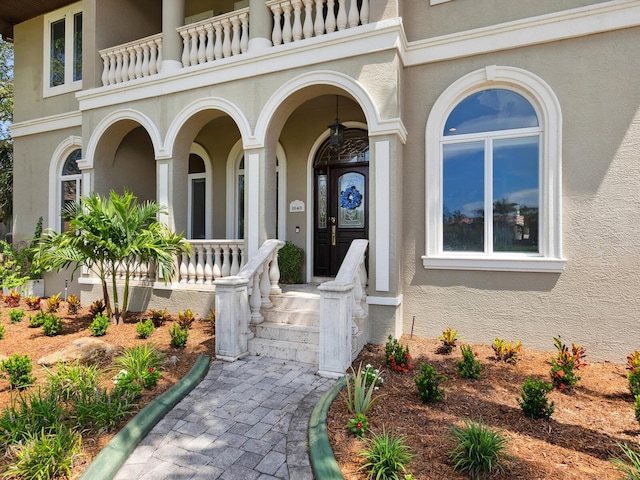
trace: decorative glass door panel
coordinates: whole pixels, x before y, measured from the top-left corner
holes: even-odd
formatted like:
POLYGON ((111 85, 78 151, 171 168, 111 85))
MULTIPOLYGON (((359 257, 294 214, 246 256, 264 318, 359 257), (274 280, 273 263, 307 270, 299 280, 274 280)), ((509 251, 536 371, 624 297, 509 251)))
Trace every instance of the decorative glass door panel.
POLYGON ((356 172, 351 172, 343 175, 339 178, 338 183, 339 196, 338 201, 339 206, 338 215, 338 228, 353 228, 362 229, 365 225, 365 206, 364 202, 365 182, 365 176, 356 172))

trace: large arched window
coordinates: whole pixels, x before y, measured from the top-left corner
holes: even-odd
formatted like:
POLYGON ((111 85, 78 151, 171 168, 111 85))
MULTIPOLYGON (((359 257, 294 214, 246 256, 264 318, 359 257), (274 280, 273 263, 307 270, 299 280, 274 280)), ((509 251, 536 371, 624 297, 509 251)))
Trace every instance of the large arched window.
POLYGON ((560 181, 560 110, 555 96, 541 80, 521 70, 504 67, 490 67, 464 77, 445 91, 435 104, 427 124, 426 195, 427 254, 423 258, 424 268, 486 270, 537 271, 561 271, 564 264, 561 254, 560 181))
POLYGON ((62 210, 68 205, 79 201, 81 193, 81 179, 82 175, 77 163, 82 157, 81 149, 76 149, 67 156, 65 160, 58 180, 59 188, 58 203, 57 201, 59 216, 59 223, 57 227, 61 232, 69 230, 69 219, 62 215, 62 210))

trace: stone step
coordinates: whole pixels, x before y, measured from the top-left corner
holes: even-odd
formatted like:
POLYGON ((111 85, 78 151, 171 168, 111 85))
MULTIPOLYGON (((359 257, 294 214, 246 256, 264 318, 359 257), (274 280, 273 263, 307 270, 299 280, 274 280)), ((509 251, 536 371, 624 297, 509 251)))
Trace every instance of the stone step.
POLYGON ((320 294, 306 291, 300 292, 289 291, 271 297, 271 300, 275 308, 312 310, 319 311, 320 305, 320 294))
POLYGON ((268 309, 261 310, 261 312, 266 322, 293 325, 304 325, 319 328, 319 310, 314 310, 298 308, 290 308, 286 309, 279 306, 268 309))
POLYGON ((305 325, 298 325, 266 321, 262 323, 251 327, 254 331, 255 337, 274 340, 279 340, 297 343, 319 345, 319 328, 305 325))
POLYGON ((318 355, 319 349, 317 344, 310 344, 268 339, 256 337, 248 341, 248 349, 250 354, 285 360, 288 360, 318 365, 318 355))

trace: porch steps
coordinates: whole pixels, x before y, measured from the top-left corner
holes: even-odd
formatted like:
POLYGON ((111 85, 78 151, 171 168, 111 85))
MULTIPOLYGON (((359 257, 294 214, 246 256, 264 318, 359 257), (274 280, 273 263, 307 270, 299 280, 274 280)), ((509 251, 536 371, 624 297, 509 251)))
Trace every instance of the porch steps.
POLYGON ((317 285, 284 286, 282 294, 270 297, 274 307, 262 311, 264 322, 250 327, 254 333, 254 337, 248 341, 248 349, 251 354, 268 356, 268 357, 314 364, 318 365, 319 339, 319 317, 320 297, 316 290, 317 285))

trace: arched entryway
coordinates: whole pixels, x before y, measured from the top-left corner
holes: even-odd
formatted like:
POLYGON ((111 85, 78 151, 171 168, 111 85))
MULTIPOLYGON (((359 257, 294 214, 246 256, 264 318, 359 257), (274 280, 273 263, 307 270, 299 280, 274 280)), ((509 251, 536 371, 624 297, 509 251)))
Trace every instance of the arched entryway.
POLYGON ((353 240, 368 237, 368 210, 369 142, 367 130, 350 128, 344 131, 344 143, 338 147, 331 146, 329 137, 319 148, 314 159, 314 197, 315 201, 314 222, 314 276, 323 277, 335 276, 353 240))

